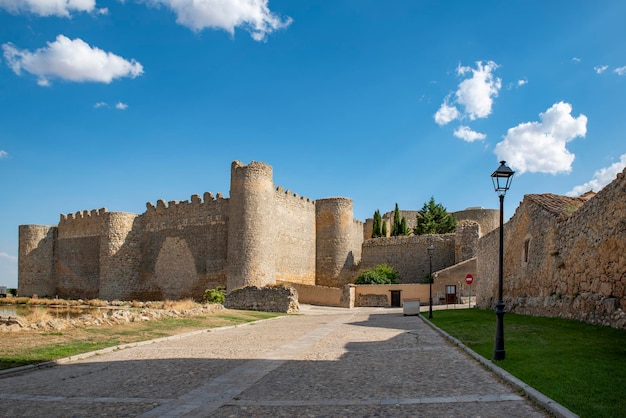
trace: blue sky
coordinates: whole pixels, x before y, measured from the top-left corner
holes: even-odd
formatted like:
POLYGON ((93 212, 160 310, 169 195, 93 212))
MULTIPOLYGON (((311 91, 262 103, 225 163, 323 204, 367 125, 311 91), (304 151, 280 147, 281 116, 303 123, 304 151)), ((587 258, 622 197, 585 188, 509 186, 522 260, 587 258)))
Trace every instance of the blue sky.
POLYGON ((146 202, 184 200, 207 191, 228 196, 231 161, 262 161, 273 165, 275 184, 312 199, 344 195, 354 200, 355 216, 359 221, 394 208, 418 210, 432 197, 452 212, 471 206, 499 207, 489 176, 504 158, 517 173, 505 200, 505 218, 511 217, 526 193, 578 194, 607 185, 626 164, 626 105, 626 1, 454 1, 288 0, 0 0, 0 285, 17 286, 18 225, 25 224, 57 225, 60 214, 106 207, 110 211, 143 213, 146 202))

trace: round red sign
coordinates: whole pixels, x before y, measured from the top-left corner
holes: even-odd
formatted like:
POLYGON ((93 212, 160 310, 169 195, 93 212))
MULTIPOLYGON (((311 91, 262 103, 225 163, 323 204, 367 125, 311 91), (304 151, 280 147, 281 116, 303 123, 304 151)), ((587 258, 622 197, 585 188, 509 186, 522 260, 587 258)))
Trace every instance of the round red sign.
POLYGON ((472 275, 468 273, 466 276, 465 280, 468 285, 471 285, 473 281, 473 277, 472 275))

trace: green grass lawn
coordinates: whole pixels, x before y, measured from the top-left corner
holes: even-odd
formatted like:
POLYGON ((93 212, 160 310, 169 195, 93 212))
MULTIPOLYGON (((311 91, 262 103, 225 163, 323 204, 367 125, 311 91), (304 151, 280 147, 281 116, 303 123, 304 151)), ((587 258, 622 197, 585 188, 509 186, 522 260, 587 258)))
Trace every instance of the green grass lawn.
MULTIPOLYGON (((507 313, 504 317, 504 338, 506 359, 494 363, 523 381, 582 417, 626 417, 626 331, 557 318, 543 318, 507 313)), ((483 310, 473 309, 436 311, 432 320, 434 324, 461 341, 475 352, 488 359, 493 357, 496 317, 493 310, 483 310)))

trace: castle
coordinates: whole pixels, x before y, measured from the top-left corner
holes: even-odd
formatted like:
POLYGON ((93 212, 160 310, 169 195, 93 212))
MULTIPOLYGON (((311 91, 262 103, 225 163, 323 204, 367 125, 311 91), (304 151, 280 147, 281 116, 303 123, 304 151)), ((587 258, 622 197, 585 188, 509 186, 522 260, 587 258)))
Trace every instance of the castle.
MULTIPOLYGON (((351 282, 362 269, 387 261, 398 271, 404 283, 420 283, 428 272, 427 246, 432 242, 438 248, 432 261, 435 271, 475 257, 479 237, 497 227, 498 211, 478 208, 453 213, 459 223, 456 234, 381 238, 370 240, 373 220, 359 221, 354 219, 352 200, 342 197, 311 200, 274 185, 272 166, 261 162, 252 162, 247 165, 235 160, 231 166, 230 198, 208 193, 191 196, 191 201, 148 203, 146 211, 140 215, 103 209, 61 215, 58 226, 24 225, 19 226, 18 289, 20 295, 58 296, 63 298, 145 300, 201 298, 205 289, 225 286, 228 291, 245 286, 263 286, 283 282, 307 285, 339 287, 351 282)), ((417 213, 406 211, 407 221, 417 213)))

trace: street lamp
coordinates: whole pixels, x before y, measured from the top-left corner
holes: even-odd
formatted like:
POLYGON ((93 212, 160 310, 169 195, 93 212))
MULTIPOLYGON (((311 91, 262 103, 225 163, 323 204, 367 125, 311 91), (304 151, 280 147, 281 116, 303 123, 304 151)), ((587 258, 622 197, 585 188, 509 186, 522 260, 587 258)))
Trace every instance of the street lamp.
POLYGON ((431 319, 433 318, 432 309, 433 304, 432 293, 432 285, 433 281, 432 276, 432 256, 435 250, 434 246, 431 242, 427 249, 427 250, 429 257, 429 286, 430 290, 429 297, 429 313, 428 318, 431 319))
POLYGON ((498 299, 495 312, 497 317, 495 343, 493 356, 494 360, 505 360, 503 318, 504 314, 503 291, 503 256, 504 250, 503 217, 503 207, 504 197, 511 184, 514 173, 507 165, 505 161, 501 161, 497 170, 493 172, 491 176, 494 188, 499 197, 500 209, 499 247, 498 293, 498 299))

